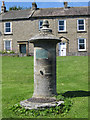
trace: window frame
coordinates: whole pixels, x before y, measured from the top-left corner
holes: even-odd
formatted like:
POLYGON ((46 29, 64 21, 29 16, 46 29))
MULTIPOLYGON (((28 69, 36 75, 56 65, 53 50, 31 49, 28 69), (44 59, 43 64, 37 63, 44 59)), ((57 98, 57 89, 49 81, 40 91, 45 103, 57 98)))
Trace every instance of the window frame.
POLYGON ((66 32, 66 20, 64 19, 59 19, 58 22, 58 32, 66 32), (59 25, 60 27, 59 22, 60 21, 64 21, 64 30, 59 30, 59 25))
POLYGON ((40 22, 44 23, 43 22, 43 20, 39 20, 39 30, 43 27, 40 26, 40 22))
POLYGON ((5 22, 4 25, 4 34, 12 34, 12 22, 5 22), (7 28, 10 28, 10 32, 6 32, 6 27, 7 29, 6 24, 6 23, 10 23, 10 27, 7 28))
POLYGON ((77 22, 77 31, 85 31, 85 19, 78 19, 77 22), (79 30, 79 26, 80 26, 78 22, 80 20, 84 20, 84 29, 83 30, 79 30))
POLYGON ((4 43, 4 50, 8 52, 8 51, 12 51, 12 39, 3 39, 4 43), (5 42, 7 41, 10 41, 10 50, 6 50, 5 42))
POLYGON ((78 51, 86 51, 86 39, 85 38, 78 38, 78 51), (81 44, 84 44, 85 45, 85 49, 79 49, 79 45, 81 44), (79 41, 80 39, 84 39, 84 43, 79 43, 79 41))

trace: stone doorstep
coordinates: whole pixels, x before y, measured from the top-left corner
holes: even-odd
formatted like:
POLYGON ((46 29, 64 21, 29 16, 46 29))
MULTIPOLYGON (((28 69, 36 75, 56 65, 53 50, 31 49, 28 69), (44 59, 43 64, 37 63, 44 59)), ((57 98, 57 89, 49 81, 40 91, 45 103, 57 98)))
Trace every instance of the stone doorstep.
POLYGON ((35 109, 41 109, 39 108, 43 109, 47 107, 48 108, 52 107, 59 106, 63 103, 65 102, 63 101, 56 101, 48 103, 36 103, 25 100, 23 101, 22 102, 21 100, 20 105, 26 109, 30 109, 28 110, 35 109))

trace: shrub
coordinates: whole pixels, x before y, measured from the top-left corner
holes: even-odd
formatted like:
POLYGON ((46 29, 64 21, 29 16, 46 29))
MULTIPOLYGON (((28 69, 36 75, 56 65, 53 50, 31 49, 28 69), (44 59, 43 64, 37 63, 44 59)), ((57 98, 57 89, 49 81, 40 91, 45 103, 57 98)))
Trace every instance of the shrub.
POLYGON ((23 108, 20 104, 16 104, 10 107, 9 109, 13 111, 14 113, 19 115, 24 114, 22 115, 29 116, 30 115, 34 117, 40 116, 44 116, 48 115, 52 114, 50 115, 55 114, 53 115, 61 114, 61 116, 67 114, 69 111, 72 105, 72 103, 70 99, 68 98, 64 98, 64 97, 60 95, 56 97, 59 99, 57 100, 61 100, 58 98, 62 98, 64 101, 64 103, 59 106, 48 108, 40 109, 34 110, 36 109, 31 110, 23 108))
POLYGON ((5 54, 14 54, 16 52, 12 51, 7 51, 5 50, 0 53, 5 54))

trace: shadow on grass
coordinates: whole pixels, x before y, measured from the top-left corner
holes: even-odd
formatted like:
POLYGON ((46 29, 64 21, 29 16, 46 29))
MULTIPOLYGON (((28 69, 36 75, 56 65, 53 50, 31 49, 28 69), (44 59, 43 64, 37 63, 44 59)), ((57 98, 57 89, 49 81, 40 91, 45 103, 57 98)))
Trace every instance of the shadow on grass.
POLYGON ((67 98, 80 97, 86 97, 90 96, 90 91, 85 91, 79 90, 81 91, 68 91, 64 93, 60 93, 57 95, 61 95, 67 98))

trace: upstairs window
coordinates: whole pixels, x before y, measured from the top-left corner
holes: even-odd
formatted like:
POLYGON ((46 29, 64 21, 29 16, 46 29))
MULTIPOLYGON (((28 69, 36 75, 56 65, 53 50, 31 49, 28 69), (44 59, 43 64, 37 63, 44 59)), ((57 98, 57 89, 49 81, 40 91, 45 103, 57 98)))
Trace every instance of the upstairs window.
POLYGON ((43 21, 41 19, 39 22, 39 31, 42 27, 43 21))
POLYGON ((85 51, 86 49, 86 39, 82 38, 79 38, 78 41, 78 51, 85 51))
POLYGON ((11 34, 12 32, 12 27, 11 29, 12 24, 11 26, 12 23, 10 22, 6 22, 4 25, 4 33, 7 34, 11 34))
POLYGON ((58 31, 61 32, 65 32, 66 30, 66 20, 59 20, 58 23, 58 31))
POLYGON ((85 19, 81 19, 77 20, 77 30, 80 31, 85 31, 85 19))

